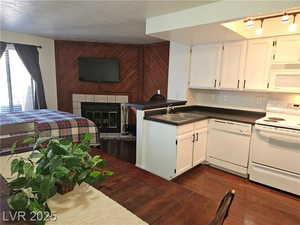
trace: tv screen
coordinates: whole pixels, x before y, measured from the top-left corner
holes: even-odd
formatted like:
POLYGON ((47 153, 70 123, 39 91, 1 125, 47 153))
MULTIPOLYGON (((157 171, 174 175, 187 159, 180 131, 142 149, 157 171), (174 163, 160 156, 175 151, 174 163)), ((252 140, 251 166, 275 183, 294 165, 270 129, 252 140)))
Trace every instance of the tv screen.
POLYGON ((79 80, 83 81, 100 82, 119 82, 119 61, 118 59, 108 58, 92 58, 80 57, 79 60, 79 80))

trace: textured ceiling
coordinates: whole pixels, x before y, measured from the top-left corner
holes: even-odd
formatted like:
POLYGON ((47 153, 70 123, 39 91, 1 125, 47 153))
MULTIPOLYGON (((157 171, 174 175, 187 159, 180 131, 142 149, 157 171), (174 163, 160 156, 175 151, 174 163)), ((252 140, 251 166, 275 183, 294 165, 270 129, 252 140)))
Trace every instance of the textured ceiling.
POLYGON ((146 0, 126 1, 119 0, 119 1, 112 0, 108 1, 82 1, 66 0, 67 1, 53 0, 49 1, 43 0, 36 1, 1 0, 1 29, 17 32, 32 34, 55 39, 92 41, 103 42, 136 43, 149 43, 158 41, 158 39, 151 37, 145 35, 145 18, 160 15, 213 2, 209 0, 181 0, 173 1, 169 0, 157 1, 146 0))

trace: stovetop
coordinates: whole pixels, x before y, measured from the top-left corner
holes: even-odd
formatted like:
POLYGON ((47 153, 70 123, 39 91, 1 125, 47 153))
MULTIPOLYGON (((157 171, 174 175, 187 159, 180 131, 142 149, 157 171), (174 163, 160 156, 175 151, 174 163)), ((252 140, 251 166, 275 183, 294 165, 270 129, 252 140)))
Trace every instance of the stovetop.
POLYGON ((300 130, 300 109, 299 104, 290 103, 282 102, 269 102, 267 108, 266 116, 256 121, 256 124, 258 124, 277 127, 287 128, 300 130))

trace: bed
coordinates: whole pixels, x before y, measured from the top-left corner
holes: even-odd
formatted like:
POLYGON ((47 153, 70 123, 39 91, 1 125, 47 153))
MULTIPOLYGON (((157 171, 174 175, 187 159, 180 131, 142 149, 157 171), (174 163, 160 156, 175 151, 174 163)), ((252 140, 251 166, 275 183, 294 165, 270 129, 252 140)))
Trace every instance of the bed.
POLYGON ((1 130, 1 125, 26 122, 34 121, 36 125, 37 132, 39 137, 44 137, 65 138, 72 139, 73 142, 79 142, 82 136, 87 133, 93 134, 93 137, 91 141, 92 146, 99 145, 99 135, 98 130, 95 124, 91 121, 85 118, 69 113, 60 111, 52 110, 46 110, 36 110, 23 112, 7 113, 0 113, 0 128, 1 130))

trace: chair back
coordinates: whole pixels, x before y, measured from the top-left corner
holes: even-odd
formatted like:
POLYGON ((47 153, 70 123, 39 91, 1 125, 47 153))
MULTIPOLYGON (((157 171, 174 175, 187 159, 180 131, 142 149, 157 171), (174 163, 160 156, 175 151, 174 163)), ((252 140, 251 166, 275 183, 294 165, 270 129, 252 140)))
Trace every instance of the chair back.
POLYGON ((220 203, 215 215, 215 216, 212 221, 211 221, 209 225, 223 225, 226 218, 227 218, 229 211, 231 205, 235 195, 235 190, 230 190, 232 191, 227 192, 220 203))
POLYGON ((4 155, 11 154, 11 148, 15 143, 16 145, 16 149, 15 153, 18 153, 32 150, 33 148, 33 144, 35 140, 34 135, 35 137, 35 123, 33 122, 21 122, 23 123, 19 123, 0 125, 0 155, 4 155), (33 137, 33 140, 30 142, 25 144, 24 145, 23 140, 29 137, 33 137))

